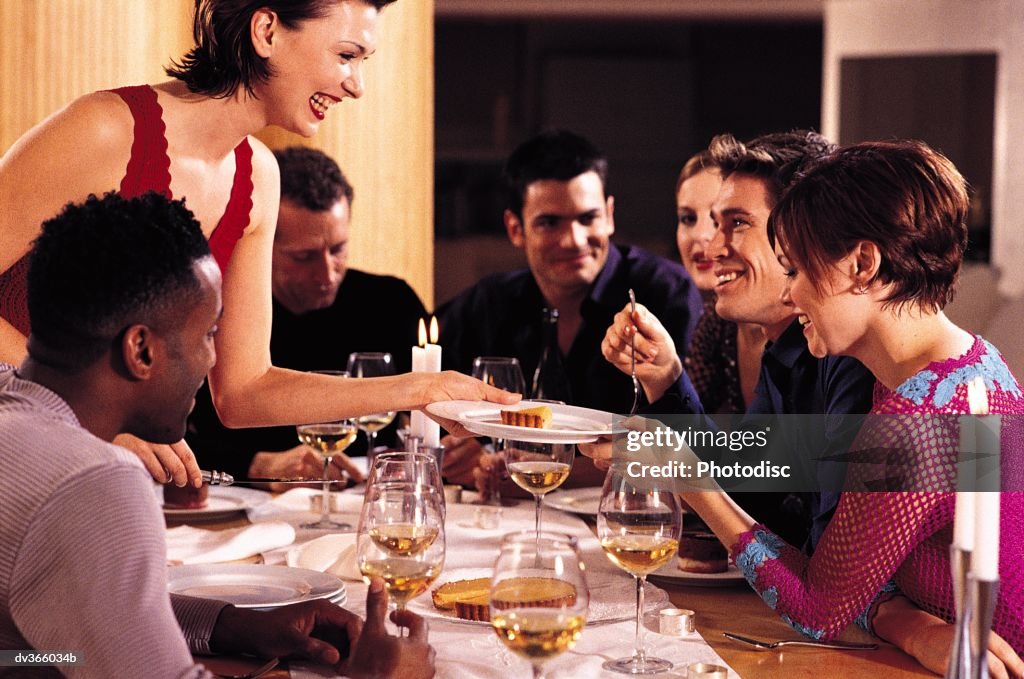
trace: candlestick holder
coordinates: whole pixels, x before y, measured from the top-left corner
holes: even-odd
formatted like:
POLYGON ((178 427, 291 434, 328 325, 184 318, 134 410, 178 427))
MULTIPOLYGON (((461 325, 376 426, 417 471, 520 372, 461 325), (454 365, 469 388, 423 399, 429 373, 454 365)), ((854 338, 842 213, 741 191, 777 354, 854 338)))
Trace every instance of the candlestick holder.
POLYGON ((970 648, 972 679, 989 679, 987 656, 988 642, 992 624, 998 588, 998 580, 979 580, 973 575, 968 575, 968 605, 970 612, 970 648))
POLYGON ((405 438, 404 444, 406 452, 414 453, 419 452, 422 446, 423 440, 422 436, 409 434, 405 438))
POLYGON ((963 549, 955 544, 950 544, 950 563, 956 618, 955 622, 956 628, 951 649, 949 662, 944 679, 971 679, 970 625, 971 612, 967 581, 971 558, 971 551, 963 549))

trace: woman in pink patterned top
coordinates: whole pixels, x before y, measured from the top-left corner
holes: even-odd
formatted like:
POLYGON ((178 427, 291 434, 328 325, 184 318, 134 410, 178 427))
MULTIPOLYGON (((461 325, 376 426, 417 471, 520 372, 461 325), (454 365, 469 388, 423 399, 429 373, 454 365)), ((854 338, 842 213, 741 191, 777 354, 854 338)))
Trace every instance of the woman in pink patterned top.
MULTIPOLYGON (((724 493, 690 493, 685 497, 731 551, 746 578, 767 603, 800 633, 819 639, 831 638, 854 620, 912 652, 928 668, 941 672, 947 661, 953 626, 931 624, 927 630, 890 622, 889 613, 878 613, 878 604, 898 590, 921 610, 950 622, 954 617, 948 550, 951 543, 958 436, 956 414, 970 413, 966 399, 967 383, 979 376, 985 380, 991 413, 1024 414, 1024 394, 997 350, 990 343, 957 327, 941 311, 953 294, 967 239, 965 219, 969 205, 965 181, 949 160, 919 142, 864 143, 832 153, 808 169, 774 209, 769 227, 778 239, 780 259, 790 278, 784 300, 795 307, 814 355, 850 355, 860 360, 877 378, 872 414, 898 414, 863 430, 856 450, 886 450, 886 460, 912 479, 911 492, 846 492, 813 557, 808 558, 744 514, 724 493)), ((1016 654, 1024 651, 1024 493, 1004 492, 1001 497, 999 591, 989 658, 996 676, 1022 676, 1024 665, 1016 654)), ((1003 418, 1002 455, 1003 489, 1020 490, 1022 431, 1014 418, 1003 418)))

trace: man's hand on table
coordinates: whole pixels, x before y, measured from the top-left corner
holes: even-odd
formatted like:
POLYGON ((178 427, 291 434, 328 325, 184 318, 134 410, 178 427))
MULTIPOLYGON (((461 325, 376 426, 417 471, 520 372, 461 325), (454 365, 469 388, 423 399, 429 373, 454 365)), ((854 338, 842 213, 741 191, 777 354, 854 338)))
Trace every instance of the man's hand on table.
POLYGON ((427 628, 424 619, 411 612, 391 613, 392 622, 409 629, 409 636, 400 638, 387 634, 384 619, 389 604, 382 579, 374 578, 368 590, 366 603, 367 617, 365 622, 358 616, 325 600, 310 601, 286 606, 270 611, 258 611, 227 606, 222 611, 213 630, 210 645, 213 652, 299 659, 329 665, 354 678, 393 679, 426 679, 434 676, 434 651, 427 641, 427 628))
POLYGON ((433 677, 435 673, 435 652, 427 640, 427 625, 421 617, 408 611, 391 613, 391 620, 400 626, 409 628, 409 636, 400 638, 388 634, 385 626, 384 617, 387 611, 388 601, 383 581, 379 578, 373 578, 368 590, 366 603, 367 617, 344 671, 347 676, 366 679, 384 677, 399 679, 416 679, 433 677))
POLYGON ((223 609, 215 625, 210 643, 211 649, 218 653, 301 659, 337 667, 348 657, 352 640, 358 638, 363 628, 363 620, 356 615, 325 600, 316 600, 282 607, 269 611, 259 611, 228 606, 223 609))
POLYGON ((117 445, 126 448, 140 459, 151 476, 160 484, 172 483, 180 487, 190 484, 198 488, 202 485, 201 471, 192 450, 184 440, 170 445, 149 443, 129 434, 120 434, 112 441, 117 445))
MULTIPOLYGON (((319 480, 323 473, 323 459, 315 452, 306 446, 299 445, 286 451, 278 452, 260 452, 255 455, 248 470, 249 478, 263 478, 290 479, 307 478, 311 479, 310 487, 319 487, 319 480)), ((328 471, 328 477, 335 480, 342 479, 346 475, 357 483, 364 480, 365 476, 349 457, 343 453, 335 453, 328 471)), ((268 489, 275 492, 284 492, 297 486, 293 484, 268 484, 268 489)))

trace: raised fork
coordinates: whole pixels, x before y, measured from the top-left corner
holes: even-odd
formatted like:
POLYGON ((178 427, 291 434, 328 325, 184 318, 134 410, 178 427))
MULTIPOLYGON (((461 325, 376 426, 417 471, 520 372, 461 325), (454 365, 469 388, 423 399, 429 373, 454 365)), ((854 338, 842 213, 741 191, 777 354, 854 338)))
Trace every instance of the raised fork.
POLYGON ((219 679, 257 679, 261 677, 277 667, 280 662, 279 658, 272 658, 263 665, 247 673, 241 674, 218 674, 219 679))
MULTIPOLYGON (((634 398, 630 412, 630 416, 636 415, 639 406, 640 394, 640 384, 636 374, 635 347, 635 331, 631 337, 631 377, 633 388, 634 398)), ((636 300, 634 291, 630 287, 628 294, 630 302, 631 314, 635 314, 636 308, 636 300)))
POLYGON ((805 640, 784 640, 772 642, 763 641, 727 632, 722 632, 725 637, 754 647, 760 650, 771 650, 785 646, 801 646, 843 650, 876 650, 879 646, 874 643, 860 643, 836 641, 824 642, 805 640))

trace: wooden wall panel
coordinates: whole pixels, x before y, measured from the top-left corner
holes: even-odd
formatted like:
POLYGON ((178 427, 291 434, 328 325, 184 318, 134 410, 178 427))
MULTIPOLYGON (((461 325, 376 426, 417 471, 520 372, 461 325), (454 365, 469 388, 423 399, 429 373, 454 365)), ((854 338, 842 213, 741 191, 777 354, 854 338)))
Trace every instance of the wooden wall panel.
POLYGON ((79 95, 104 88, 157 81, 164 78, 162 69, 172 57, 178 57, 190 42, 190 2, 182 0, 3 0, 0 4, 0 25, 10 27, 0 44, 0 151, 4 151, 25 131, 79 95))
POLYGON ((314 145, 337 160, 355 189, 350 256, 350 265, 374 272, 401 276, 413 286, 429 309, 433 303, 433 191, 434 127, 433 0, 402 0, 384 9, 380 18, 377 53, 364 65, 364 96, 358 100, 347 99, 329 112, 316 137, 306 140, 272 127, 258 136, 273 148, 294 144, 314 145))
MULTIPOLYGON (((365 96, 359 101, 348 100, 330 113, 316 138, 302 141, 275 129, 260 136, 273 147, 296 143, 314 144, 337 159, 356 188, 351 265, 371 271, 399 275, 411 283, 429 308, 433 302, 433 0, 400 0, 381 14, 378 53, 365 65, 365 96)), ((189 0, 0 0, 0 25, 12 27, 0 42, 0 153, 30 127, 81 94, 115 86, 164 80, 163 67, 191 45, 191 11, 194 3, 189 0)))

